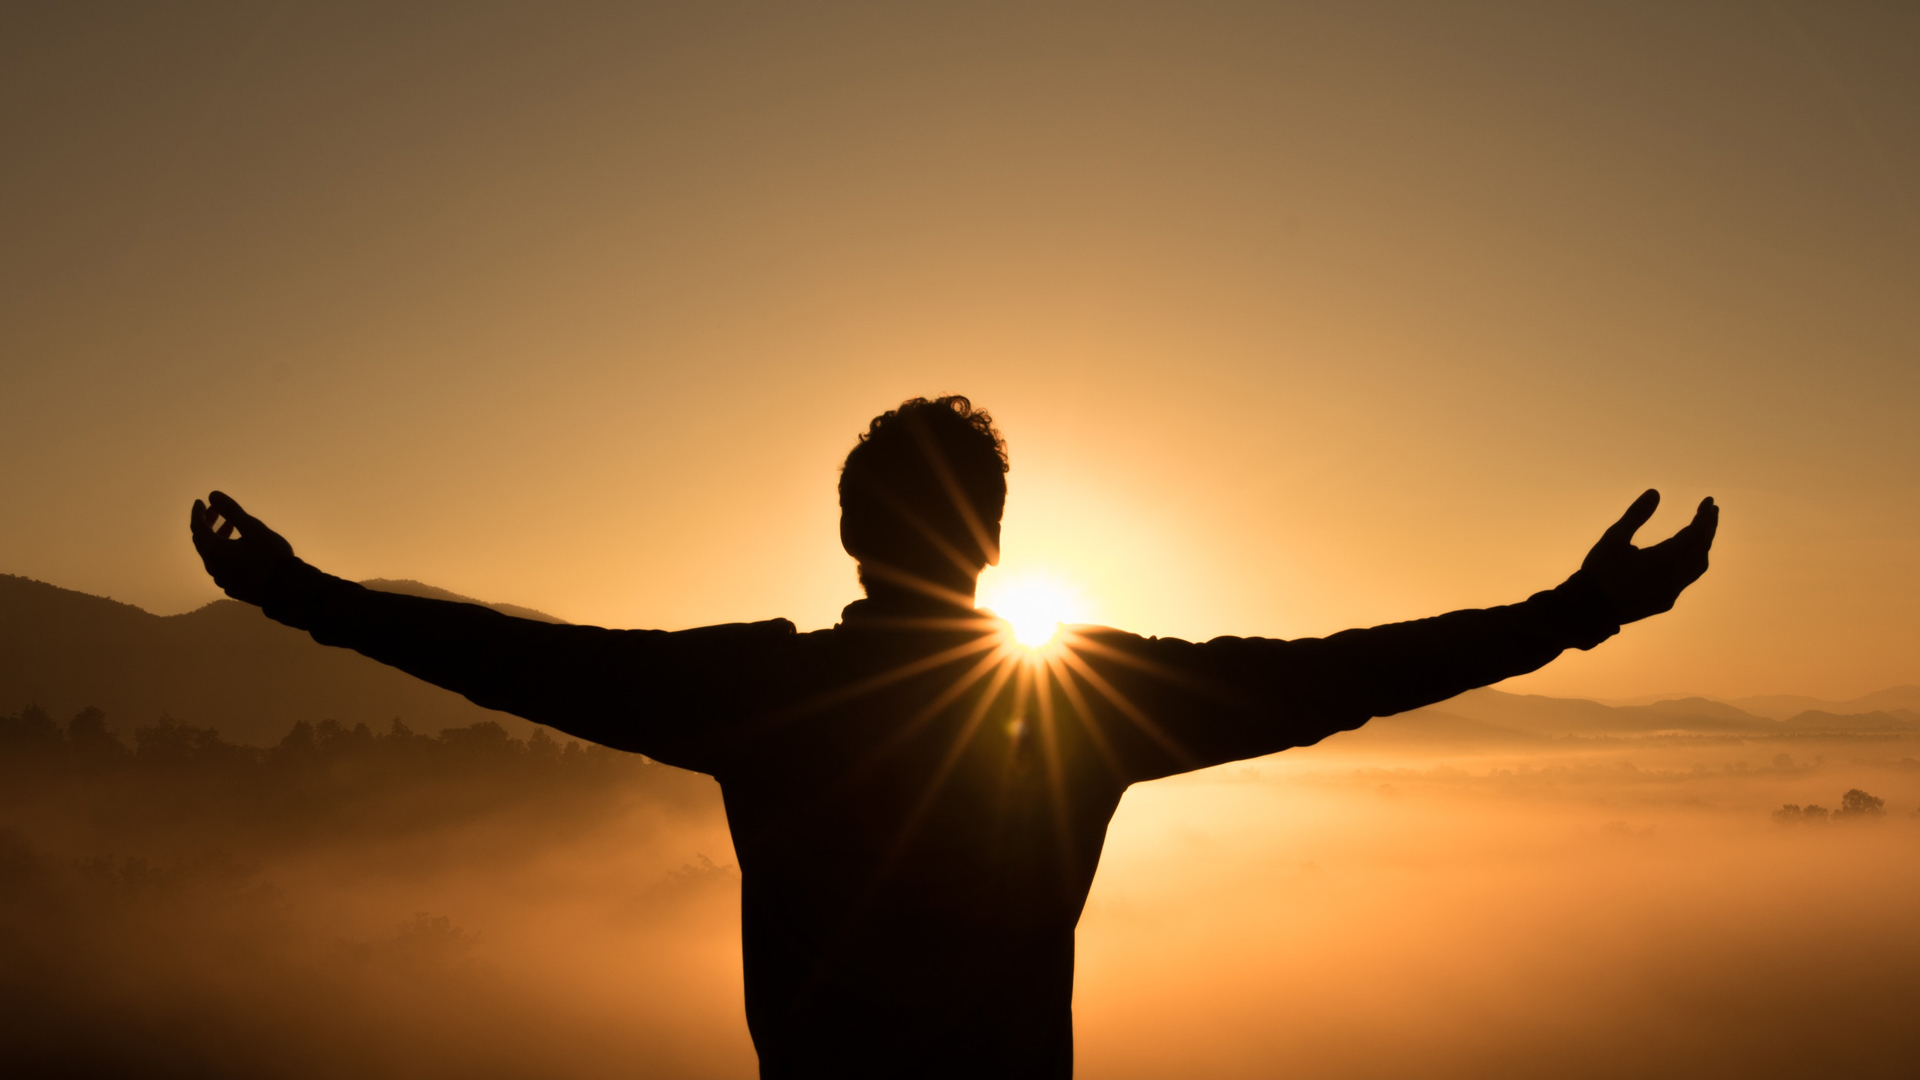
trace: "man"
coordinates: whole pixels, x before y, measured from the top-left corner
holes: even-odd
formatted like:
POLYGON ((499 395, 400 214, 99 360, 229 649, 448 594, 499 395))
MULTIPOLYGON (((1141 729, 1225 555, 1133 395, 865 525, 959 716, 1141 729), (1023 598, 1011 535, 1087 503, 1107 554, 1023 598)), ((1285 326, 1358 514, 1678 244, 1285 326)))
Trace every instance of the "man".
POLYGON ((287 543, 219 491, 192 508, 192 541, 223 590, 327 644, 348 647, 492 707, 607 745, 713 775, 720 782, 741 868, 746 1010, 764 1077, 1070 1077, 1073 937, 1112 814, 1131 783, 1286 749, 1540 667, 1569 647, 1589 649, 1632 621, 1665 610, 1705 569, 1718 513, 1710 498, 1675 537, 1645 550, 1630 543, 1659 501, 1653 490, 1641 496, 1564 584, 1513 605, 1296 641, 1220 638, 1199 644, 1082 626, 1043 650, 1018 646, 1003 623, 973 608, 976 575, 998 558, 1007 458, 989 414, 957 396, 911 400, 875 419, 848 456, 840 478, 841 536, 866 592, 832 629, 800 634, 785 620, 669 632, 602 629, 516 619, 482 607, 371 591, 301 563, 287 543))

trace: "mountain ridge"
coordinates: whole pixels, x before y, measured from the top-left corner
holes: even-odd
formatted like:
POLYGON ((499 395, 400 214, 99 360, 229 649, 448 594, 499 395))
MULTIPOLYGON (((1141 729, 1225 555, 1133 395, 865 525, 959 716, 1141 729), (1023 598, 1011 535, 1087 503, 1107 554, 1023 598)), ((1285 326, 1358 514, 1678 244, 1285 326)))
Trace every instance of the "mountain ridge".
POLYGON ((375 578, 358 582, 364 587, 383 592, 472 604, 491 608, 511 616, 567 626, 567 621, 533 608, 513 604, 480 600, 411 579, 391 579, 375 578))
POLYGON ((529 722, 487 709, 351 651, 320 646, 305 633, 270 620, 250 605, 223 599, 178 615, 158 616, 136 606, 13 575, 0 575, 0 712, 11 712, 35 703, 60 720, 89 705, 101 708, 122 732, 167 716, 218 730, 232 742, 277 742, 296 721, 329 719, 382 726, 396 717, 421 730, 435 730, 493 720, 519 735, 531 730, 529 722))

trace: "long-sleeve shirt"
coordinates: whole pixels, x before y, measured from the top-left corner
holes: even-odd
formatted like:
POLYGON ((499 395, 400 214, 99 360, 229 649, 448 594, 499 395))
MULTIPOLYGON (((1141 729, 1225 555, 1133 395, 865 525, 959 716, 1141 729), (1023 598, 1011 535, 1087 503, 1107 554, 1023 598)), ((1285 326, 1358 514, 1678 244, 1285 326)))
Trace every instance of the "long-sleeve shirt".
POLYGON ((1330 734, 1541 667, 1568 647, 1589 648, 1617 631, 1601 599, 1580 576, 1522 603, 1299 640, 1223 637, 1200 643, 1081 626, 1041 651, 1016 645, 1003 622, 958 611, 943 619, 853 603, 836 627, 802 634, 786 619, 676 631, 616 630, 518 619, 475 605, 375 592, 293 561, 276 576, 263 608, 270 616, 495 708, 604 745, 713 775, 720 783, 741 869, 746 1011, 764 1076, 1070 1077, 1073 937, 1112 815, 1130 783, 1315 743, 1330 734))

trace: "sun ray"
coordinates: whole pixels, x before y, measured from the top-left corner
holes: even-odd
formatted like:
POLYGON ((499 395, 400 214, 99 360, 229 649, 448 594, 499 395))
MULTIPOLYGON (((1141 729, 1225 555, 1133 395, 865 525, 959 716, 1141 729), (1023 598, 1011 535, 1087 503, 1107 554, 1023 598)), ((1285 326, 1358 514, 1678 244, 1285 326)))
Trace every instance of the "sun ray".
POLYGON ((970 711, 947 752, 929 779, 925 789, 914 807, 904 818, 886 861, 891 864, 906 846, 943 787, 947 777, 958 763, 982 723, 1008 682, 1018 670, 1019 658, 1006 653, 1001 658, 995 674, 980 699, 970 711))
POLYGON ((999 643, 984 635, 979 638, 900 664, 816 697, 799 708, 801 712, 810 713, 839 704, 977 652, 994 647, 999 643))
MULTIPOLYGON (((1015 664, 1015 671, 1020 677, 1014 681, 1014 697, 1010 707, 1009 724, 1024 725, 1025 715, 1031 690, 1030 665, 1021 662, 1015 664)), ((1017 739, 1010 744, 1010 751, 1017 752, 1020 746, 1017 739)))
POLYGON ((950 501, 969 529, 985 564, 991 565, 999 561, 999 549, 985 527, 977 510, 960 485, 943 453, 919 417, 910 417, 908 428, 941 482, 950 501))
MULTIPOLYGON (((769 732, 783 723, 796 722, 812 714, 950 661, 963 658, 986 647, 997 647, 996 651, 954 680, 941 695, 949 702, 960 695, 994 664, 1004 664, 1014 657, 1005 640, 987 636, 965 646, 949 649, 912 663, 897 666, 834 694, 822 695, 810 703, 807 709, 792 709, 769 715, 751 727, 753 732, 769 732)), ((843 782, 856 777, 873 766, 882 757, 878 751, 864 756, 845 771, 839 779, 843 782)), ((823 784, 816 798, 824 798, 839 786, 835 784, 823 784)), ((931 716, 937 708, 922 709, 924 716, 931 716)), ((794 813, 806 812, 807 806, 795 806, 794 813)), ((917 713, 913 723, 924 723, 924 717, 917 713)))
POLYGON ((1060 654, 1072 668, 1128 719, 1187 768, 1198 767, 1197 759, 1168 734, 1119 690, 1090 667, 1083 658, 1071 649, 1063 649, 1060 654))
POLYGON ((1007 648, 1004 644, 988 654, 917 711, 855 765, 849 772, 849 778, 857 777, 903 745, 937 714, 958 699, 992 669, 1005 664, 1010 658, 1007 648))
POLYGON ((1090 708, 1062 657, 1050 653, 1043 658, 1053 673, 1055 682, 1059 685, 1091 741, 1116 780, 1124 782, 1125 772, 1116 752, 1100 726, 1098 718, 1090 708))
POLYGON ((978 574, 981 565, 980 561, 969 557, 953 544, 942 531, 913 510, 907 502, 891 492, 881 491, 880 497, 896 515, 904 520, 925 540, 944 556, 952 565, 965 574, 978 574))
POLYGON ((1192 675, 1112 647, 1092 636, 1067 629, 1062 636, 1063 642, 1076 650, 1093 653, 1159 677, 1168 682, 1206 692, 1212 692, 1212 688, 1192 675))
POLYGON ((961 644, 908 661, 830 691, 822 693, 783 709, 767 713, 754 722, 742 725, 731 733, 730 740, 735 742, 761 736, 781 726, 795 722, 916 675, 981 651, 1000 646, 1004 639, 992 634, 983 634, 961 644))
MULTIPOLYGON (((972 595, 938 584, 912 572, 886 563, 865 559, 860 562, 861 572, 892 584, 947 603, 959 609, 971 610, 975 601, 972 595)), ((977 568, 969 568, 969 573, 977 572, 977 568)))
MULTIPOLYGON (((869 895, 889 873, 911 841, 924 817, 931 808, 946 780, 1011 678, 1022 669, 1021 658, 1011 650, 1002 650, 988 657, 995 662, 994 674, 979 700, 975 703, 940 763, 928 781, 915 806, 904 815, 886 854, 875 867, 863 890, 863 895, 869 895)), ((1016 689, 1016 706, 1022 695, 1016 689)))
POLYGON ((1062 858, 1060 866, 1064 884, 1071 890, 1075 871, 1072 822, 1068 805, 1064 769, 1060 757, 1052 696, 1047 686, 1049 672, 1043 664, 1031 663, 1026 665, 1035 684, 1035 701, 1040 723, 1042 749, 1047 771, 1047 786, 1057 840, 1062 858))
POLYGON ((1028 737, 1025 719, 1031 690, 1030 665, 1022 657, 1010 667, 1015 676, 1012 680, 1012 698, 1009 704, 1007 725, 1008 729, 1007 756, 1001 772, 1001 795, 1003 801, 1015 775, 1018 757, 1028 737))

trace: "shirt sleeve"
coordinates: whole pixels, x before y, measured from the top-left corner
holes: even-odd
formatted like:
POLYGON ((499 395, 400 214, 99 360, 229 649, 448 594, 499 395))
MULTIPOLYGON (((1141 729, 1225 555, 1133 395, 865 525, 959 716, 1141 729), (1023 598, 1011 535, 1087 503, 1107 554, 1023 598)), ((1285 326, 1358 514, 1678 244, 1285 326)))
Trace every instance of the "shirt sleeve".
POLYGON ((1579 574, 1565 584, 1510 606, 1457 611, 1431 618, 1342 632, 1323 638, 1288 640, 1223 637, 1200 643, 1099 629, 1078 630, 1064 667, 1075 683, 1070 692, 1100 731, 1127 780, 1143 780, 1311 744, 1374 718, 1421 707, 1543 666, 1568 648, 1588 649, 1619 631, 1602 598, 1579 574))
POLYGON ((737 720, 755 675, 792 642, 796 632, 788 620, 714 626, 682 631, 618 630, 516 618, 480 605, 381 592, 331 576, 295 559, 273 577, 263 609, 270 618, 307 631, 321 644, 345 647, 461 695, 479 706, 506 712, 612 748, 640 753, 667 763, 709 772, 698 748, 712 742, 717 729, 737 720))

